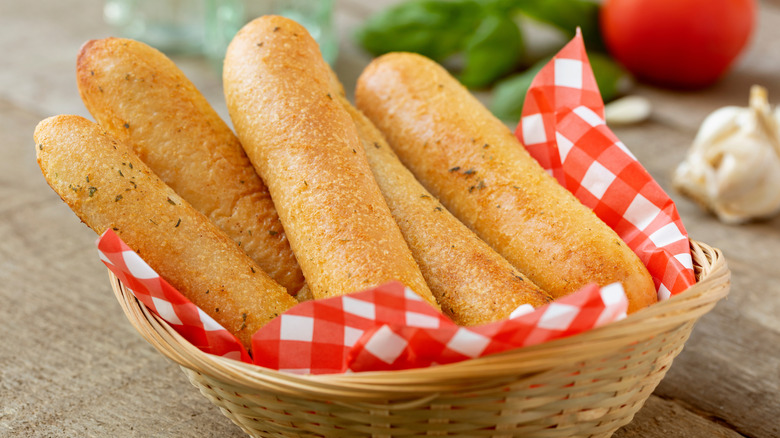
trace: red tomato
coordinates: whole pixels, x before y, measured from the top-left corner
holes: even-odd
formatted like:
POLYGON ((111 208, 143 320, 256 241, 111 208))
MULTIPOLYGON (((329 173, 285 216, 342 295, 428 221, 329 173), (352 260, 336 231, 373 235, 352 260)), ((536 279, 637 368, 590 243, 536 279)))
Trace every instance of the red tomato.
POLYGON ((601 9, 601 30, 606 45, 612 56, 641 80, 665 86, 688 88, 697 88, 709 85, 718 80, 728 69, 747 44, 755 25, 756 6, 754 0, 606 0, 601 9))

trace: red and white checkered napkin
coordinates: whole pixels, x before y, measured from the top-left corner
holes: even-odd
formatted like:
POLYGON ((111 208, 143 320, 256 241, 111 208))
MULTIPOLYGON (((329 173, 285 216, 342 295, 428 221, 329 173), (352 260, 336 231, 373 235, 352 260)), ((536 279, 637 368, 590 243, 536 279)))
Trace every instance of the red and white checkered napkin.
POLYGON ((355 294, 323 300, 307 301, 296 306, 258 331, 253 338, 253 351, 258 365, 295 373, 326 373, 407 369, 454 362, 535 344, 580 332, 624 317, 628 305, 622 287, 618 284, 601 288, 591 285, 576 293, 558 300, 535 311, 531 306, 521 309, 522 314, 508 320, 469 328, 458 326, 397 281, 355 294))
MULTIPOLYGON (((459 361, 535 344, 581 332, 625 317, 628 303, 621 285, 615 284, 601 288, 590 285, 575 293, 535 310, 529 305, 521 306, 509 320, 468 328, 458 326, 398 281, 349 295, 300 303, 266 325, 252 337, 254 364, 282 371, 303 374, 317 374, 416 368, 459 361)), ((146 307, 159 316, 186 339, 205 352, 251 363, 252 359, 237 339, 173 288, 152 269, 109 228, 97 241, 100 259, 146 307)))
POLYGON ((604 105, 588 60, 581 34, 578 29, 576 36, 538 73, 529 89, 516 135, 535 159, 584 204, 589 207, 629 245, 650 270, 661 300, 683 291, 695 282, 687 234, 673 202, 625 146, 605 124, 604 105))
MULTIPOLYGON (((426 304, 428 318, 406 315, 406 323, 375 324, 364 333, 348 354, 347 363, 349 371, 370 371, 418 368, 461 361, 532 345, 579 333, 625 317, 628 303, 621 284, 615 284, 600 288, 592 283, 577 292, 535 310, 529 306, 510 319, 479 326, 461 327, 442 317, 438 319, 438 326, 433 325, 438 312, 426 304)), ((412 291, 406 290, 406 296, 414 295, 412 291)))
POLYGON ((148 308, 163 319, 180 334, 195 346, 205 352, 247 362, 252 361, 242 344, 229 332, 186 298, 159 275, 129 247, 125 244, 113 230, 109 229, 98 238, 97 245, 100 259, 135 296, 141 302, 148 308))
MULTIPOLYGON (((572 335, 625 317, 628 302, 620 283, 600 288, 593 284, 536 310, 528 305, 519 307, 508 320, 472 327, 458 327, 400 283, 391 283, 346 296, 300 303, 260 329, 252 338, 253 360, 232 335, 174 290, 109 230, 97 241, 102 260, 140 300, 201 350, 288 372, 318 374, 425 367, 479 357, 572 335)), ((604 107, 586 56, 580 33, 538 74, 529 91, 517 135, 546 169, 620 234, 646 264, 657 285, 661 299, 684 290, 695 282, 687 237, 672 201, 604 124, 604 107)))

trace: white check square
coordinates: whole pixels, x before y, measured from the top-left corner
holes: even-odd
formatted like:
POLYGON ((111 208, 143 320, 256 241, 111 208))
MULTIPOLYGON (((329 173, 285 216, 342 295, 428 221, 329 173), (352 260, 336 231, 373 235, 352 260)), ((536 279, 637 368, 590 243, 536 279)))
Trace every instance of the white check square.
POLYGON ((598 327, 610 322, 616 321, 625 318, 628 306, 628 301, 621 283, 614 283, 602 287, 599 292, 605 307, 593 327, 598 327))
POLYGON ((617 177, 605 167, 597 162, 593 162, 586 172, 580 184, 598 199, 602 199, 606 191, 615 179, 617 177))
POLYGON ((646 198, 640 194, 637 194, 624 213, 624 218, 638 229, 643 230, 652 223, 661 212, 661 210, 646 198))
POLYGON ((561 58, 563 59, 555 59, 554 64, 554 81, 556 86, 560 86, 581 89, 583 85, 583 66, 582 62, 578 60, 561 58))
POLYGON ((663 247, 681 240, 685 239, 685 236, 680 231, 675 223, 670 223, 650 234, 649 239, 658 247, 663 247))
POLYGON ((660 288, 659 288, 657 297, 659 301, 662 301, 667 299, 671 297, 671 291, 662 284, 661 284, 660 288))
POLYGON ((578 106, 572 111, 577 115, 583 120, 591 126, 595 127, 601 125, 606 124, 603 118, 595 112, 589 108, 585 106, 578 106))
POLYGON ((544 329, 565 331, 577 315, 580 310, 576 307, 571 305, 552 302, 548 307, 544 314, 540 319, 537 326, 544 329))
POLYGON ((128 269, 133 276, 138 279, 151 279, 159 276, 151 267, 133 251, 123 251, 122 254, 123 259, 128 269))
POLYGON ((363 335, 364 331, 362 330, 347 326, 344 326, 344 338, 343 342, 346 347, 352 347, 360 338, 363 335))
POLYGON ((522 304, 512 311, 508 319, 520 318, 519 317, 535 312, 535 308, 530 304, 526 303, 522 304))
POLYGON ((538 144, 547 142, 544 123, 542 114, 533 114, 521 118, 523 137, 523 143, 526 145, 538 144))
POLYGON ((157 312, 163 319, 172 324, 182 325, 182 323, 174 311, 172 306, 170 302, 151 296, 154 305, 157 312))
POLYGON ((686 268, 689 269, 693 269, 693 266, 692 257, 689 251, 685 253, 677 254, 673 257, 676 259, 686 268))
POLYGON ((204 312, 198 307, 199 318, 202 324, 205 331, 215 331, 224 330, 224 328, 210 316, 204 312))
POLYGON ((348 296, 342 296, 342 302, 343 310, 348 313, 370 319, 375 319, 375 312, 376 310, 374 304, 364 301, 352 298, 348 296))
POLYGON ((571 150, 573 149, 574 143, 568 139, 558 132, 556 132, 556 141, 558 148, 561 163, 563 163, 571 150))
POLYGON ((385 325, 375 332, 373 336, 368 341, 365 346, 366 350, 379 359, 388 364, 392 364, 403 352, 408 345, 407 341, 393 332, 389 327, 385 325))
POLYGON ((455 351, 472 358, 479 356, 490 343, 489 339, 466 328, 460 328, 450 340, 447 345, 448 348, 455 351))
POLYGON ((281 320, 280 333, 280 340, 300 341, 311 342, 313 338, 313 330, 314 320, 309 317, 294 315, 286 315, 284 314, 280 316, 281 320))
POLYGON ((440 319, 436 317, 416 312, 406 311, 405 314, 406 325, 411 327, 430 328, 434 329, 439 327, 440 323, 440 319))

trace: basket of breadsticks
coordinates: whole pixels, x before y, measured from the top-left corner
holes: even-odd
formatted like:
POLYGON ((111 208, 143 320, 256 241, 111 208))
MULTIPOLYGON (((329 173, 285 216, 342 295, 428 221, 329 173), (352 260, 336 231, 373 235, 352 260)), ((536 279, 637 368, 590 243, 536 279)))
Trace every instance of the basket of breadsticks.
POLYGON ((539 72, 526 98, 521 122, 513 133, 437 63, 417 54, 393 53, 374 59, 358 78, 353 103, 307 31, 291 19, 267 15, 249 22, 232 40, 224 61, 223 83, 232 129, 168 57, 143 43, 115 37, 87 42, 78 53, 77 78, 81 98, 95 120, 65 115, 44 119, 34 131, 38 163, 50 186, 99 237, 97 247, 118 300, 130 323, 156 350, 180 366, 194 386, 247 434, 254 436, 397 436, 430 435, 567 437, 607 437, 632 419, 681 351, 697 320, 729 292, 729 271, 720 251, 688 237, 673 202, 604 123, 602 102, 579 34, 539 72))

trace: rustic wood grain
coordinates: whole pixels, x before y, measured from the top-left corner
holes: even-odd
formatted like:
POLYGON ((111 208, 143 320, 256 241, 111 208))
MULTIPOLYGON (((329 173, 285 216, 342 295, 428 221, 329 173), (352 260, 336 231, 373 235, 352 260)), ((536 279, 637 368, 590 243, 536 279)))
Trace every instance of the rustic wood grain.
POLYGON ((678 403, 661 398, 655 395, 651 395, 640 412, 636 414, 633 422, 617 431, 612 437, 617 438, 666 438, 670 437, 683 438, 711 437, 716 438, 734 438, 744 436, 707 418, 698 415, 686 409, 678 403))
POLYGON ((0 436, 139 436, 239 436, 238 429, 192 387, 177 367, 162 357, 137 334, 127 322, 111 292, 104 266, 99 262, 94 244, 96 235, 78 220, 45 183, 35 162, 31 133, 41 116, 25 112, 0 101, 0 144, 7 146, 0 148, 0 237, 0 333, 4 334, 0 347, 0 436))
MULTIPOLYGON (((32 135, 36 122, 52 114, 71 113, 89 116, 79 99, 74 76, 75 56, 83 41, 113 34, 102 21, 101 0, 52 0, 33 2, 0 2, 0 221, 0 411, 0 437, 70 437, 75 436, 158 437, 245 436, 189 384, 176 365, 161 356, 135 332, 124 317, 110 289, 105 269, 97 258, 94 233, 82 224, 46 184, 35 162, 32 135)), ((732 293, 699 322, 686 346, 652 396, 630 424, 618 431, 614 437, 780 437, 780 286, 780 218, 741 226, 727 226, 671 190, 670 173, 684 156, 703 117, 722 105, 746 105, 750 84, 760 83, 768 88, 771 102, 780 104, 780 1, 760 2, 759 28, 749 49, 729 76, 713 87, 688 93, 638 86, 635 91, 650 98, 655 112, 648 122, 614 130, 666 190, 672 194, 691 236, 723 250, 732 270, 732 293)), ((356 79, 369 57, 351 42, 353 31, 371 12, 401 0, 337 0, 336 27, 341 38, 340 55, 335 67, 350 96, 356 79)), ((227 118, 218 74, 212 65, 199 58, 174 57, 177 62, 223 117, 227 118)))

